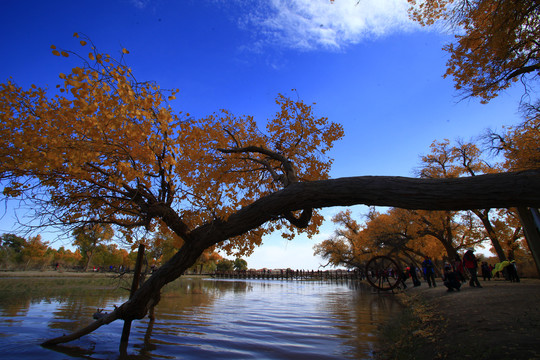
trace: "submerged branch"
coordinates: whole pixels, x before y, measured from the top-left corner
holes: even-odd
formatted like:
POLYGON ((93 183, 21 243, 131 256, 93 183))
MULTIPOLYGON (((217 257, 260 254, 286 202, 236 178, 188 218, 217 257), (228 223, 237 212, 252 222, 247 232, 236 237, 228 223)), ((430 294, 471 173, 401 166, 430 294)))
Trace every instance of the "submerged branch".
POLYGON ((48 340, 40 344, 45 347, 49 347, 63 343, 69 342, 75 340, 96 330, 100 327, 108 324, 118 319, 117 311, 113 311, 108 315, 73 333, 48 340))

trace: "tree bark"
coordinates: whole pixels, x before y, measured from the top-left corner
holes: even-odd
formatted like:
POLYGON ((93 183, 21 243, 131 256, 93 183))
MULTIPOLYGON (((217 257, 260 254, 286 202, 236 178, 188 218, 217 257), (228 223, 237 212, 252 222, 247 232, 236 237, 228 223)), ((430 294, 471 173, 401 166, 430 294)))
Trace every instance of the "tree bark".
POLYGON ((293 210, 299 210, 310 207, 317 208, 333 206, 347 206, 359 204, 381 206, 389 206, 410 209, 435 210, 459 210, 493 208, 506 208, 521 205, 511 205, 517 203, 533 207, 540 201, 540 170, 530 170, 532 171, 492 174, 471 177, 440 179, 426 179, 383 176, 367 176, 343 178, 310 182, 301 182, 297 183, 258 201, 270 200, 271 197, 288 197, 288 202, 284 198, 282 205, 293 210))
MULTIPOLYGON (((165 264, 151 275, 145 283, 135 292, 131 298, 106 317, 87 327, 85 331, 76 332, 77 337, 70 335, 46 341, 43 345, 53 345, 73 340, 117 319, 129 320, 142 319, 152 307, 159 302, 160 289, 168 283, 180 277, 184 271, 191 267, 206 248, 256 228, 269 221, 289 212, 303 209, 358 205, 390 206, 411 209, 434 210, 454 210, 519 207, 540 207, 540 169, 522 172, 493 174, 462 178, 442 179, 424 179, 400 177, 376 176, 352 177, 318 181, 293 183, 286 188, 262 198, 241 209, 224 220, 218 219, 197 228, 189 233, 189 239, 177 253, 165 264)), ((166 224, 171 228, 175 224, 166 224)))
MULTIPOLYGON (((132 298, 139 286, 141 278, 141 271, 145 248, 143 244, 139 244, 137 257, 135 266, 134 275, 130 292, 130 299, 132 298)), ((120 351, 121 354, 125 354, 127 350, 130 333, 132 320, 124 320, 124 324, 122 334, 121 336, 120 351)))
POLYGON ((525 236, 527 243, 535 261, 538 273, 540 275, 540 218, 538 210, 538 207, 529 209, 524 207, 518 207, 518 212, 523 228, 525 236))

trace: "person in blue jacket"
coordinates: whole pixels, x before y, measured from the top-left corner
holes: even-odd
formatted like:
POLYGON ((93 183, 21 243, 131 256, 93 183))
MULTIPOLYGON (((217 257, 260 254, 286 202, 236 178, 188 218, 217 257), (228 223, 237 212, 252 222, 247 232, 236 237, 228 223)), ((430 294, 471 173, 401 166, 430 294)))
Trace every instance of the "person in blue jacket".
POLYGON ((432 261, 429 257, 430 256, 425 256, 425 258, 423 262, 422 261, 422 266, 424 274, 425 279, 427 282, 429 287, 435 287, 437 286, 435 280, 435 272, 434 265, 432 261))

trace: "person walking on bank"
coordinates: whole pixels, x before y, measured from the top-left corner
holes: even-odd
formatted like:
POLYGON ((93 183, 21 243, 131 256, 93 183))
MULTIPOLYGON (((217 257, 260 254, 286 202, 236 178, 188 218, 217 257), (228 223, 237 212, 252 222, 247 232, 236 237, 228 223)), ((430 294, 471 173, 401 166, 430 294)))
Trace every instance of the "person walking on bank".
POLYGON ((506 268, 507 273, 508 275, 508 279, 512 282, 520 282, 520 279, 518 275, 517 270, 516 263, 513 256, 509 254, 508 259, 510 263, 506 268))
POLYGON ((414 287, 420 286, 421 284, 420 280, 418 279, 416 266, 412 263, 411 262, 409 269, 410 269, 409 272, 413 282, 414 287))
POLYGON ((486 280, 490 281, 491 277, 491 271, 487 262, 482 262, 481 269, 483 280, 486 281, 486 280))
POLYGON ((475 257, 473 248, 469 248, 463 256, 463 262, 464 266, 468 271, 471 277, 469 283, 470 286, 473 287, 482 288, 477 278, 478 262, 477 258, 475 257))
POLYGON ((425 256, 425 258, 423 262, 422 261, 422 266, 424 274, 425 279, 430 287, 436 287, 434 265, 432 261, 429 257, 430 256, 425 256))

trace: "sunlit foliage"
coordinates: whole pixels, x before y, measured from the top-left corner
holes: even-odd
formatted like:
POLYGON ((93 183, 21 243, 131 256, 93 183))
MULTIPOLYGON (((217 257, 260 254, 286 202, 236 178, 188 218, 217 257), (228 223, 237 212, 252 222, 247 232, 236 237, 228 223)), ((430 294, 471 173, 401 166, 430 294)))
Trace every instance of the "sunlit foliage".
POLYGON ((373 210, 366 216, 365 223, 360 225, 357 221, 353 219, 350 211, 340 212, 332 219, 339 227, 333 236, 314 247, 315 253, 328 261, 328 265, 341 266, 352 268, 363 268, 368 260, 377 255, 389 255, 400 259, 406 263, 420 259, 425 255, 429 255, 435 258, 442 258, 445 248, 432 236, 424 231, 426 227, 417 213, 409 210, 393 208, 383 214, 373 210))
MULTIPOLYGON (((298 181, 309 181, 327 178, 331 162, 326 155, 333 143, 344 135, 341 126, 314 116, 311 106, 280 94, 276 99, 278 113, 266 122, 266 131, 261 131, 251 116, 235 116, 225 109, 199 120, 173 109, 170 104, 178 90, 164 91, 155 83, 138 81, 131 70, 124 62, 125 48, 120 59, 98 52, 94 47, 90 47, 80 66, 60 75, 61 83, 53 90, 33 85, 28 89, 23 89, 11 80, 0 85, 0 177, 5 185, 4 196, 30 200, 37 204, 38 216, 63 225, 94 223, 111 224, 120 228, 125 238, 130 242, 133 229, 142 227, 151 232, 163 226, 186 241, 191 230, 206 223, 226 219, 234 212, 260 198, 298 181)), ((277 214, 275 220, 221 244, 229 252, 248 253, 260 243, 263 235, 275 230, 281 230, 285 237, 292 238, 296 229, 284 217, 294 216, 277 214)), ((322 220, 316 212, 308 226, 303 231, 312 236, 322 220)), ((52 46, 52 54, 66 57, 74 54, 52 46)), ((80 40, 81 46, 88 48, 90 39, 80 40)))
POLYGON ((503 165, 504 169, 511 171, 520 171, 530 169, 535 169, 540 167, 540 102, 533 105, 524 105, 524 120, 521 124, 507 127, 502 134, 494 131, 489 131, 487 135, 491 148, 497 153, 502 153, 506 160, 503 165))
POLYGON ((423 25, 431 25, 439 21, 456 30, 455 41, 443 47, 450 55, 445 76, 453 77, 456 89, 463 91, 464 95, 480 97, 484 103, 495 97, 514 82, 520 80, 535 79, 540 69, 540 48, 538 42, 540 35, 540 4, 535 0, 408 0, 411 5, 410 16, 423 25))
MULTIPOLYGON (((421 157, 422 164, 418 171, 419 176, 428 178, 470 176, 475 176, 483 174, 503 171, 506 166, 500 164, 490 165, 484 158, 482 152, 476 144, 459 140, 454 146, 446 138, 443 142, 434 141, 430 147, 431 152, 421 157)), ((475 238, 479 241, 487 237, 491 240, 492 248, 497 255, 500 261, 506 260, 508 254, 514 247, 519 245, 522 236, 520 224, 517 220, 516 209, 488 209, 474 209, 461 216, 471 225, 468 227, 470 234, 467 236, 475 238), (474 224, 474 220, 469 218, 472 212, 482 224, 484 230, 480 231, 474 224)), ((526 154, 521 151, 517 151, 520 159, 526 154)))

